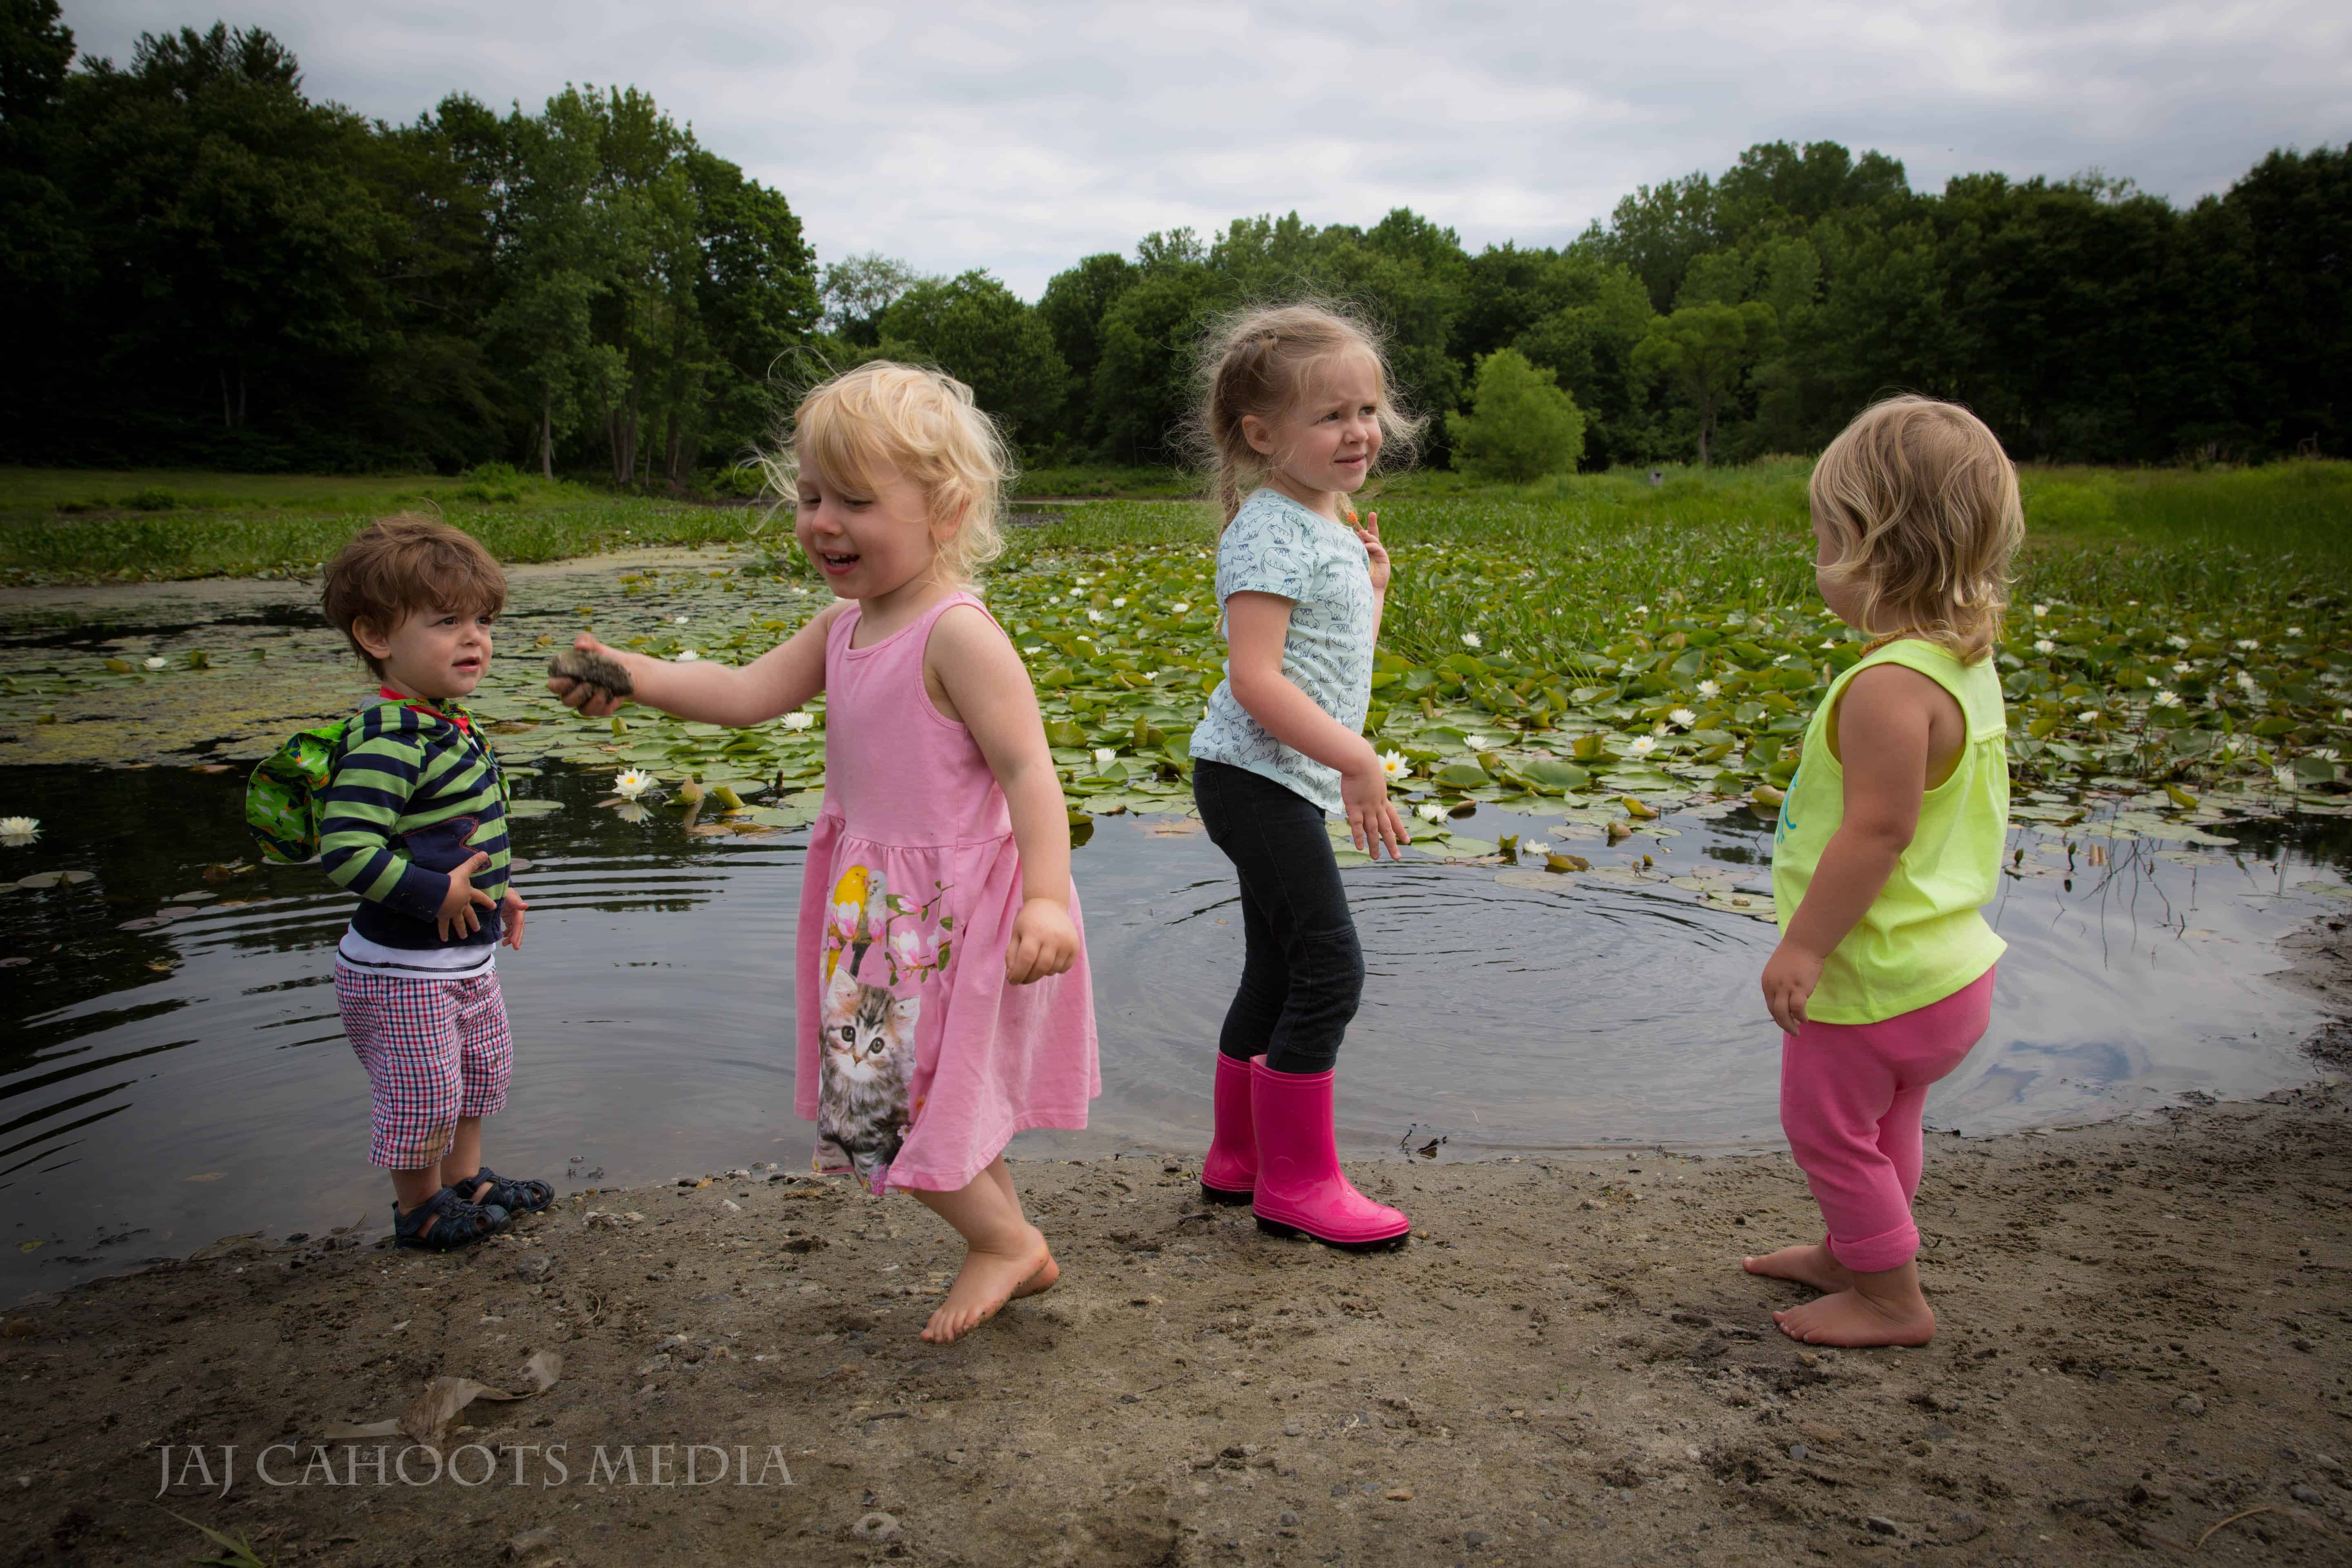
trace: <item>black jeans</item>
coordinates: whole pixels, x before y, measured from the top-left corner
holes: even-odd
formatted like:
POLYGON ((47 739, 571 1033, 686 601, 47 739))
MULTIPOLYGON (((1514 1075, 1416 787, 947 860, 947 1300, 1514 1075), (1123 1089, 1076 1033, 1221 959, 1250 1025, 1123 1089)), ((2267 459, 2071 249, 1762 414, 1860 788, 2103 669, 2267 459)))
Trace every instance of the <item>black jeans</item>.
POLYGON ((1321 809, 1284 785, 1251 772, 1203 758, 1193 766, 1193 793, 1209 837, 1236 866, 1246 954, 1241 981, 1220 1035, 1220 1051, 1244 1060, 1264 1053, 1272 1070, 1296 1074, 1316 1074, 1333 1068, 1346 1027, 1358 1009, 1365 973, 1361 952, 1321 809))

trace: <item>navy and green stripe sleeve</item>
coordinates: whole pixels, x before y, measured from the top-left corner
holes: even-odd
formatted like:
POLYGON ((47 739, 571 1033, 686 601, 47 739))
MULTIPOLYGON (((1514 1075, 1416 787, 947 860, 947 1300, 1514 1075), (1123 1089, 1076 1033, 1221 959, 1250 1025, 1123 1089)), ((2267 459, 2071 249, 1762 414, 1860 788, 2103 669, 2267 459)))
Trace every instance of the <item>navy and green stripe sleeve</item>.
POLYGON ((449 873, 477 851, 491 857, 471 885, 496 899, 505 890, 510 857, 500 783, 485 744, 444 719, 387 705, 356 717, 321 799, 321 863, 331 881, 391 913, 428 924, 436 920, 449 886, 449 873))

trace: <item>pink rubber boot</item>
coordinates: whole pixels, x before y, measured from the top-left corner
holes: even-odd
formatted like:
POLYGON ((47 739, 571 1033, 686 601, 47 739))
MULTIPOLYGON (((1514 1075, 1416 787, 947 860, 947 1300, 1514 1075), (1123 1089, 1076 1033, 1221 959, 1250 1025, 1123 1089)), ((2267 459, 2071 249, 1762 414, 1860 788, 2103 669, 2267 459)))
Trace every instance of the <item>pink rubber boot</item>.
POLYGON ((1333 1118, 1334 1071, 1302 1076, 1269 1070, 1262 1055, 1252 1059, 1251 1095, 1259 1164, 1253 1205, 1260 1230, 1276 1235, 1300 1236, 1354 1251, 1402 1247, 1411 1228, 1403 1213, 1366 1198, 1350 1184, 1337 1158, 1333 1118))
POLYGON ((1218 1052, 1213 1088, 1213 1138, 1202 1170, 1202 1195, 1208 1202, 1227 1205, 1249 1204, 1257 1181, 1257 1154, 1252 1101, 1253 1068, 1249 1062, 1218 1052))

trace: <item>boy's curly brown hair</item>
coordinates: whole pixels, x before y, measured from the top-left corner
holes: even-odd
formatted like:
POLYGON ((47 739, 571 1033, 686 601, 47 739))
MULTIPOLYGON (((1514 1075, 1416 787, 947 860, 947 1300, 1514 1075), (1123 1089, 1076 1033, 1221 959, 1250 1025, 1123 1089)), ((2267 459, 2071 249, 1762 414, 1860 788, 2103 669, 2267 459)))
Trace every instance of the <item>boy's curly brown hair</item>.
POLYGON ((452 611, 461 615, 497 614, 506 604, 507 585, 502 568, 481 544, 457 528, 419 513, 401 513, 375 521, 348 542, 326 567, 321 601, 325 617, 346 636, 355 652, 380 679, 382 665, 361 646, 353 628, 363 620, 376 635, 389 635, 409 614, 427 610, 452 611))

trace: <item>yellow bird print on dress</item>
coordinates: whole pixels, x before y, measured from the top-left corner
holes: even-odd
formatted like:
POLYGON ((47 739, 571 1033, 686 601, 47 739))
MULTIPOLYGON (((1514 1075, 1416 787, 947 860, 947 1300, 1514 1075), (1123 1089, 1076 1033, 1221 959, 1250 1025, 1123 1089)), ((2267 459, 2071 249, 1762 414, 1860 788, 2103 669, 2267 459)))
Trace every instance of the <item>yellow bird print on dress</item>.
MULTIPOLYGON (((851 947, 854 971, 866 948, 880 937, 888 918, 887 877, 882 873, 854 865, 837 880, 830 898, 836 930, 841 930, 844 942, 851 947), (856 910, 854 926, 844 917, 844 910, 856 910)), ((828 983, 838 963, 840 947, 827 948, 825 977, 828 983)))

